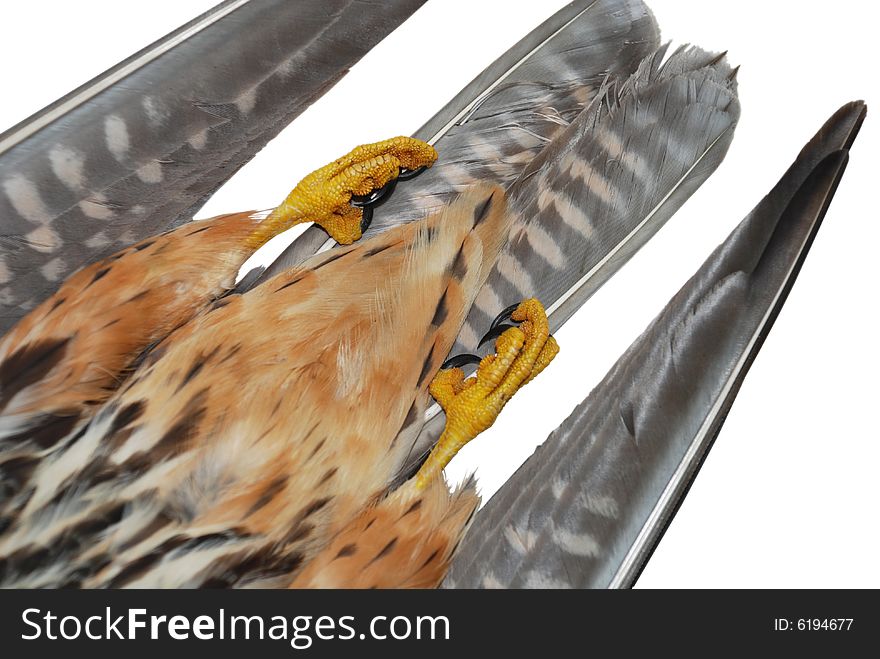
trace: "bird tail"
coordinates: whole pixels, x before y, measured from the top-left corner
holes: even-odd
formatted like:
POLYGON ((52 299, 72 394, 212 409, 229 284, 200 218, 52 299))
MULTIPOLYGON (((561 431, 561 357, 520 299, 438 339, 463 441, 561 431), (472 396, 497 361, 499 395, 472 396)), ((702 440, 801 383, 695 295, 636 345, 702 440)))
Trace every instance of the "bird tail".
POLYGON ((206 200, 273 137, 331 87, 374 45, 410 16, 425 0, 388 0, 376 4, 354 0, 264 0, 260 2, 231 2, 227 0, 160 40, 0 136, 0 335, 57 288, 57 283, 81 267, 164 230, 187 222, 206 200))
MULTIPOLYGON (((376 214, 367 236, 375 235, 394 226, 418 220, 439 209, 474 182, 492 182, 508 188, 524 168, 551 140, 561 133, 600 92, 606 79, 630 76, 642 60, 659 46, 659 29, 650 11, 641 0, 575 0, 544 22, 495 61, 413 135, 434 145, 441 157, 430 170, 400 186, 376 214)), ((263 280, 302 262, 328 241, 325 233, 319 227, 310 227, 260 276, 263 280)))
POLYGON ((726 417, 742 381, 787 297, 843 174, 851 146, 866 114, 865 104, 856 101, 841 108, 811 140, 782 179, 712 255, 621 358, 591 394, 501 488, 478 515, 456 558, 447 585, 453 587, 503 586, 626 587, 633 583, 675 512, 726 417), (511 538, 526 538, 528 542, 511 542, 511 538))
MULTIPOLYGON (((633 75, 620 85, 610 80, 596 99, 526 167, 508 192, 510 209, 514 217, 509 241, 470 312, 452 352, 479 353, 477 343, 500 310, 523 298, 536 297, 547 307, 551 330, 558 329, 572 313, 643 245, 719 166, 729 147, 739 115, 735 75, 723 55, 708 53, 694 47, 683 47, 669 54, 666 46, 644 60, 633 75)), ((444 418, 439 413, 428 422, 413 449, 412 464, 422 459, 442 431, 444 418)))

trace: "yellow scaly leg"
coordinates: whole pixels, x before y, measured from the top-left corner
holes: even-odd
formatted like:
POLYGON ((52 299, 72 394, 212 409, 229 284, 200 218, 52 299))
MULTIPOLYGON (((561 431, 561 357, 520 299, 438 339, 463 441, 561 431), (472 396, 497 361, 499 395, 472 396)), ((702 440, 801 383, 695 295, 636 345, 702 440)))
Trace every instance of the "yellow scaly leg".
POLYGON ((248 239, 249 246, 257 248, 276 235, 297 224, 305 222, 314 222, 322 226, 334 240, 341 244, 350 244, 361 237, 362 210, 349 205, 352 196, 365 195, 385 185, 398 176, 401 168, 414 169, 431 165, 438 159, 435 149, 426 143, 410 137, 396 137, 384 141, 358 146, 346 155, 306 176, 290 193, 287 197, 260 225, 248 239))
POLYGON ((507 329, 496 341, 496 354, 483 358, 474 376, 465 379, 461 369, 455 368, 440 371, 431 383, 430 392, 446 412, 446 426, 436 445, 415 477, 414 486, 421 491, 438 475, 463 446, 492 425, 508 400, 521 388, 541 372, 558 353, 559 347, 554 338, 550 336, 547 317, 544 309, 537 299, 527 299, 520 304, 511 316, 514 321, 521 322, 521 326, 507 329))

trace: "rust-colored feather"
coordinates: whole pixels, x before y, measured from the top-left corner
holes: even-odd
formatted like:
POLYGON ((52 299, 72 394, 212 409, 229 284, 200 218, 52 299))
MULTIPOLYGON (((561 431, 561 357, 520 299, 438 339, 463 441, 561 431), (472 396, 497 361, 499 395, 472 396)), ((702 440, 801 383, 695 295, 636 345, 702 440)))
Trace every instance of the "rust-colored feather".
MULTIPOLYGON (((199 308, 230 286, 238 269, 252 250, 244 247, 245 240, 259 223, 250 213, 235 213, 195 223, 141 242, 81 270, 69 278, 54 295, 31 312, 0 341, 0 446, 26 442, 28 429, 48 415, 76 420, 89 408, 104 402, 116 389, 134 360, 144 349, 190 319, 199 308)), ((52 445, 44 437, 43 449, 52 445)))
MULTIPOLYGON (((39 462, 15 465, 16 492, 2 513, 11 521, 0 542, 7 566, 3 585, 166 586, 221 585, 286 585, 367 507, 380 502, 409 449, 397 434, 426 407, 428 385, 451 347, 467 311, 506 238, 508 218, 501 190, 480 186, 434 217, 390 231, 374 239, 318 255, 299 269, 279 275, 245 294, 224 297, 157 345, 119 391, 104 404, 86 428, 70 434, 39 462)), ((441 525, 436 534, 455 539, 473 507, 472 494, 438 499, 420 519, 441 525)), ((0 477, 10 477, 9 463, 1 463, 0 477)), ((394 511, 394 498, 383 505, 394 511)))
POLYGON ((452 555, 480 501, 473 486, 469 484, 452 494, 442 481, 434 480, 423 493, 409 487, 400 488, 374 506, 368 507, 333 538, 329 545, 315 556, 291 584, 291 588, 435 588, 445 577, 452 555))

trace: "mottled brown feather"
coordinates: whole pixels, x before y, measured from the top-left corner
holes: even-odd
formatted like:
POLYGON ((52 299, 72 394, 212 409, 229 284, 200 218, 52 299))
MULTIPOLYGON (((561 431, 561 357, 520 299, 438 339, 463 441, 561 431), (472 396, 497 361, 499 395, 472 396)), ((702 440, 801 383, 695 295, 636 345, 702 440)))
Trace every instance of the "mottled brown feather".
POLYGON ((444 482, 436 479, 426 490, 419 492, 409 487, 400 488, 373 506, 367 507, 338 533, 329 544, 314 557, 291 583, 291 588, 436 588, 444 578, 454 551, 479 503, 479 499, 471 484, 451 494, 444 482))
MULTIPOLYGON (((28 477, 11 526, 0 538, 0 556, 12 556, 3 585, 99 585, 151 586, 244 585, 285 586, 368 506, 394 507, 396 498, 382 499, 410 447, 394 439, 412 413, 427 406, 428 384, 450 349, 476 293, 492 267, 507 234, 508 218, 501 189, 479 186, 433 218, 394 229, 369 241, 320 254, 298 269, 280 275, 214 309, 207 309, 168 336, 99 412, 78 439, 41 462, 28 477), (103 513, 96 532, 93 518, 108 501, 126 503, 119 519, 103 513), (39 552, 52 546, 65 548, 50 561, 39 552), (43 561, 39 569, 26 571, 36 556, 43 561), (475 219, 489 200, 488 212, 475 219)), ((443 520, 437 539, 458 537, 460 512, 474 503, 466 497, 445 495, 414 517, 428 524, 443 520)), ((402 540, 386 552, 415 551, 411 542, 402 540)))
POLYGON ((50 370, 26 387, 19 387, 10 397, 0 388, 0 414, 7 418, 52 413, 78 414, 108 398, 118 386, 127 368, 144 349, 190 319, 196 311, 231 285, 238 269, 253 250, 245 248, 245 240, 259 223, 250 212, 226 215, 187 225, 157 237, 151 238, 80 270, 65 281, 54 295, 33 310, 0 340, 0 366, 16 355, 26 354, 39 344, 64 343, 64 350, 50 370))

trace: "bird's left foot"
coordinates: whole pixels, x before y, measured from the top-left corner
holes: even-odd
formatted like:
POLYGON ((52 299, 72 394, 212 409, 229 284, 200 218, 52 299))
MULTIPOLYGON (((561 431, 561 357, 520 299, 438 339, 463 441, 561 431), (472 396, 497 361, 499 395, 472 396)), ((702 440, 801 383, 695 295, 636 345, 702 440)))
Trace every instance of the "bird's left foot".
POLYGON ((439 474, 462 447, 493 424, 503 407, 518 390, 541 372, 559 352, 559 345, 549 333, 548 321, 544 308, 537 299, 527 299, 519 304, 510 316, 513 321, 521 322, 520 326, 506 328, 496 341, 496 354, 487 356, 482 359, 475 375, 466 379, 460 367, 441 370, 430 385, 430 392, 446 413, 446 426, 439 440, 413 480, 416 488, 423 489, 439 474))

